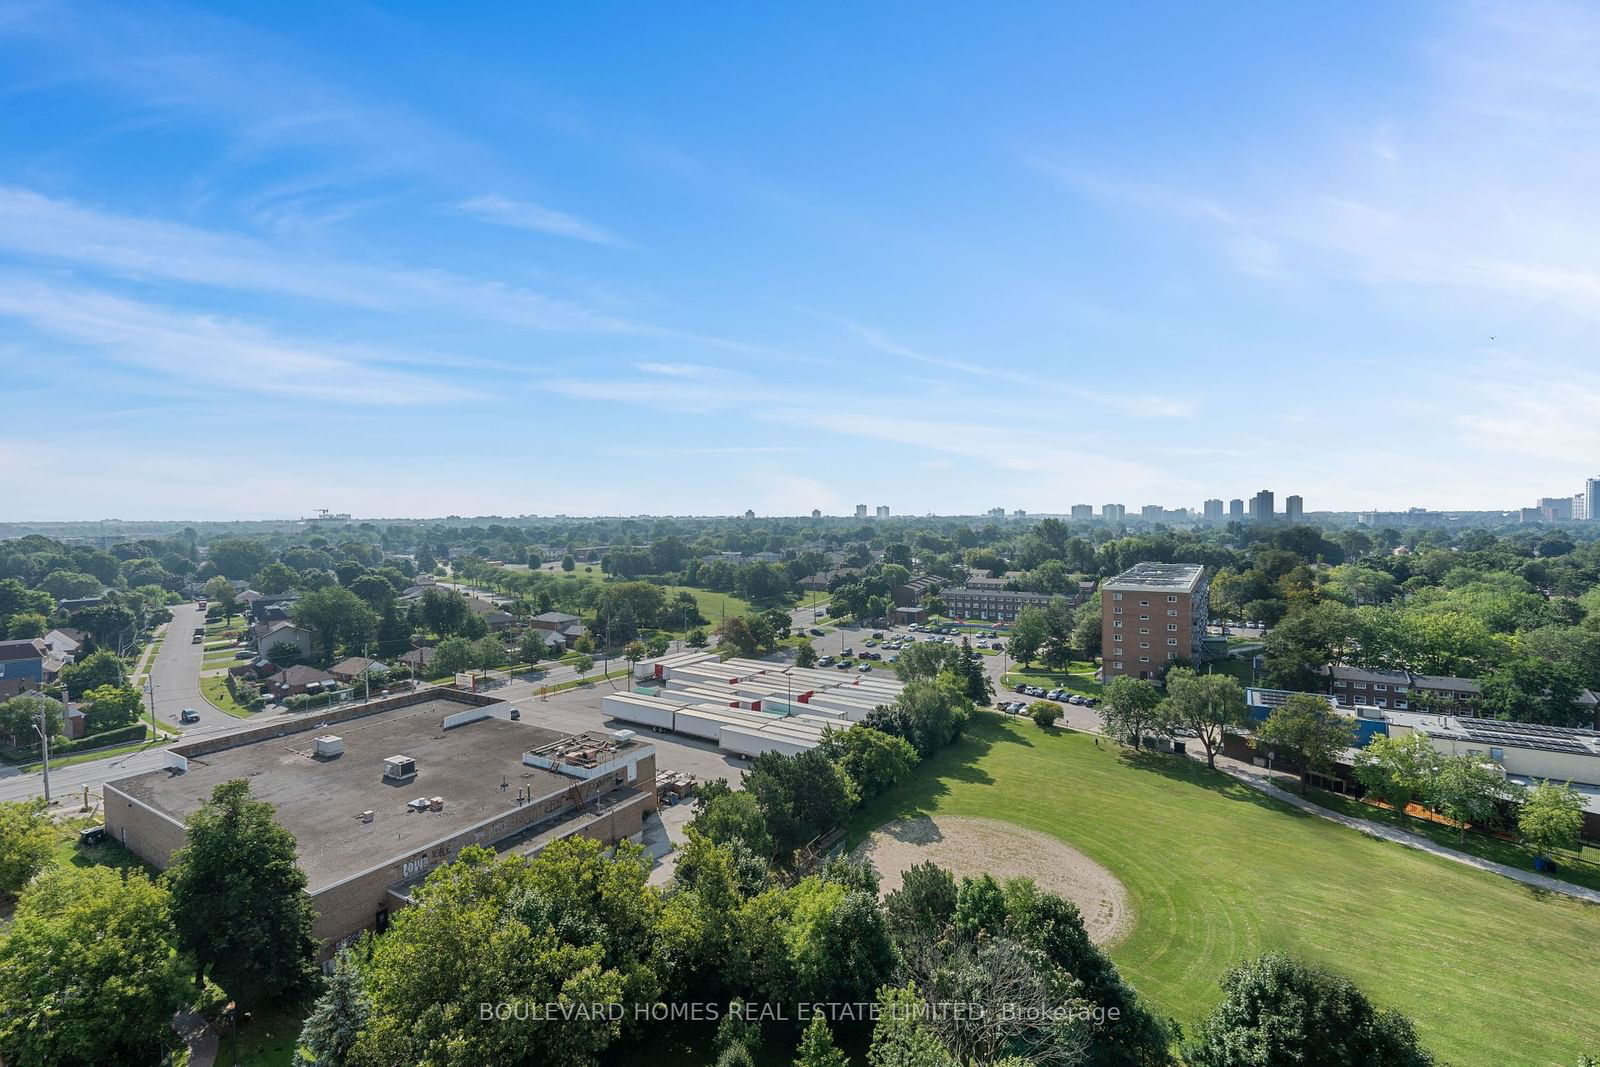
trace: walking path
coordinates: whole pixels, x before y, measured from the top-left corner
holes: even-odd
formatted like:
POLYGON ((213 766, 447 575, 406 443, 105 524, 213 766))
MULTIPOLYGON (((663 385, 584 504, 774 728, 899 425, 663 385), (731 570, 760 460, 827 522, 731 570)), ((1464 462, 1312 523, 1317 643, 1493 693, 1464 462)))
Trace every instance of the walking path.
MULTIPOLYGON (((1278 781, 1293 781, 1292 776, 1273 774, 1244 761, 1219 754, 1216 758, 1216 769, 1272 797, 1301 810, 1373 837, 1416 849, 1438 857, 1521 882, 1534 888, 1563 895, 1589 903, 1600 904, 1600 892, 1556 878, 1475 856, 1440 844, 1424 836, 1386 825, 1334 812, 1283 788, 1278 781)), ((1061 724, 1081 732, 1102 733, 1098 714, 1091 709, 1068 704, 1061 724)), ((1204 753, 1192 741, 1187 758, 1204 763, 1204 753)))
POLYGON ((173 1028, 187 1044, 189 1051, 188 1067, 213 1067, 219 1050, 219 1040, 217 1032, 197 1013, 186 1011, 178 1014, 173 1021, 173 1028))
POLYGON ((1247 765, 1218 757, 1219 770, 1272 797, 1306 812, 1334 822, 1378 839, 1390 841, 1445 859, 1521 882, 1534 888, 1560 894, 1594 904, 1600 904, 1600 892, 1538 873, 1524 870, 1449 848, 1422 836, 1380 823, 1375 823, 1331 811, 1280 787, 1266 775, 1247 765))

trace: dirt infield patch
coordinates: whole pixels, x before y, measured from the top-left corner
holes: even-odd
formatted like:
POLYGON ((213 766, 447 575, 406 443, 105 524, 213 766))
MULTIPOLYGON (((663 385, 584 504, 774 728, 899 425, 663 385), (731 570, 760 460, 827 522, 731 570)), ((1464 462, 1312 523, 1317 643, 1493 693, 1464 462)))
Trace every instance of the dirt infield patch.
POLYGON ((996 820, 948 816, 936 819, 922 816, 888 823, 873 833, 854 853, 870 859, 882 876, 881 891, 886 894, 898 888, 907 868, 929 860, 953 872, 957 878, 987 873, 1000 880, 1023 876, 1032 878, 1039 887, 1073 901, 1081 911, 1089 937, 1097 944, 1109 944, 1126 935, 1133 926, 1133 913, 1125 888, 1108 870, 1054 837, 996 820))

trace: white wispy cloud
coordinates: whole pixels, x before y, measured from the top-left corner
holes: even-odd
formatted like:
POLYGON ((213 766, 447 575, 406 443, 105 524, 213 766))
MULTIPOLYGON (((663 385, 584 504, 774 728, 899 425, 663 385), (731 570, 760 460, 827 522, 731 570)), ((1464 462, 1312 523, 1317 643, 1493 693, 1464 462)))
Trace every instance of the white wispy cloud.
POLYGON ((24 189, 0 187, 0 249, 19 254, 65 262, 118 275, 234 290, 262 292, 374 310, 405 310, 425 306, 473 318, 534 329, 642 333, 658 332, 656 328, 596 312, 566 300, 491 281, 481 281, 439 270, 378 267, 332 257, 298 254, 244 235, 203 229, 185 224, 106 211, 24 189))
POLYGON ((723 377, 737 373, 724 368, 695 363, 661 362, 644 361, 635 363, 634 368, 643 373, 671 378, 684 379, 706 380, 723 377))
POLYGON ((1196 169, 1180 181, 1091 174, 1042 161, 1036 150, 1022 156, 1025 163, 1046 172, 1075 193, 1132 213, 1191 223, 1235 269, 1258 277, 1427 289, 1445 310, 1548 310, 1590 321, 1600 314, 1600 212, 1592 192, 1600 181, 1600 14, 1592 4, 1485 2, 1445 6, 1442 21, 1414 52, 1421 87, 1365 115, 1341 116, 1341 123, 1308 122, 1302 140, 1282 143, 1278 157, 1238 159, 1219 152, 1214 170, 1196 169))
POLYGON ((40 3, 10 5, 0 20, 0 35, 23 44, 24 63, 37 65, 36 79, 104 90, 115 101, 117 121, 127 122, 129 112, 158 121, 204 122, 222 133, 230 145, 226 165, 244 166, 264 156, 294 156, 299 167, 339 169, 347 179, 399 173, 498 175, 503 169, 497 157, 478 144, 389 101, 378 102, 341 83, 339 69, 299 47, 296 41, 211 12, 189 8, 133 8, 90 0, 82 4, 40 3), (315 161, 298 155, 314 149, 315 161))
MULTIPOLYGON (((243 393, 368 405, 418 405, 454 401, 472 396, 468 391, 425 377, 392 369, 388 353, 372 348, 286 337, 237 319, 172 310, 94 290, 41 283, 24 277, 0 275, 0 315, 24 322, 38 331, 69 342, 93 346, 118 360, 152 371, 179 385, 220 386, 243 393)), ((391 362, 416 362, 421 357, 407 352, 391 362)))
POLYGON ((1133 394, 1124 394, 1069 385, 1036 375, 1010 369, 1003 366, 982 364, 930 355, 901 344, 875 328, 840 319, 833 320, 875 349, 906 360, 1025 388, 1033 392, 1044 392, 1082 400, 1117 413, 1143 417, 1186 418, 1196 413, 1194 400, 1143 391, 1133 394))
POLYGON ((457 211, 490 223, 603 245, 624 246, 628 243, 604 227, 574 215, 525 200, 514 200, 498 194, 486 194, 464 200, 455 205, 457 211))

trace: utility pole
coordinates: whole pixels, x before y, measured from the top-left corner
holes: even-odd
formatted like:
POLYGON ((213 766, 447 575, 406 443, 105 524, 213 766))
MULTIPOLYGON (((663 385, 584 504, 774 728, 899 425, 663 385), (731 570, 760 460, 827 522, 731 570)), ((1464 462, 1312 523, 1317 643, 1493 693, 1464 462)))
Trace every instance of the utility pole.
POLYGON ((50 802, 49 758, 49 748, 50 732, 48 728, 46 708, 42 705, 39 714, 39 722, 34 727, 41 740, 42 750, 42 764, 44 797, 47 807, 50 802))

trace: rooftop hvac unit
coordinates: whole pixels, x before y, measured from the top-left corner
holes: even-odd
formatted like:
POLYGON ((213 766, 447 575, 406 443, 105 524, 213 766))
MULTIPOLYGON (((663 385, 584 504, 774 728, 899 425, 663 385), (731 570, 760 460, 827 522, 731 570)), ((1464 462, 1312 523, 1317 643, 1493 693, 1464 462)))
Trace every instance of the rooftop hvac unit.
POLYGON ((618 742, 625 742, 631 740, 636 736, 636 732, 630 729, 619 729, 611 733, 611 737, 618 742))
POLYGON ((342 755, 344 751, 344 745, 341 737, 329 734, 315 737, 315 755, 320 758, 329 759, 342 755))
POLYGON ((438 812, 443 811, 444 805, 444 798, 441 796, 432 796, 429 801, 429 807, 431 811, 438 812))
POLYGON ((415 812, 420 812, 428 809, 430 802, 428 798, 424 797, 417 797, 407 802, 407 808, 415 812))
POLYGON ((413 758, 402 755, 395 755, 385 758, 383 777, 387 780, 405 780, 416 775, 416 765, 413 758))

